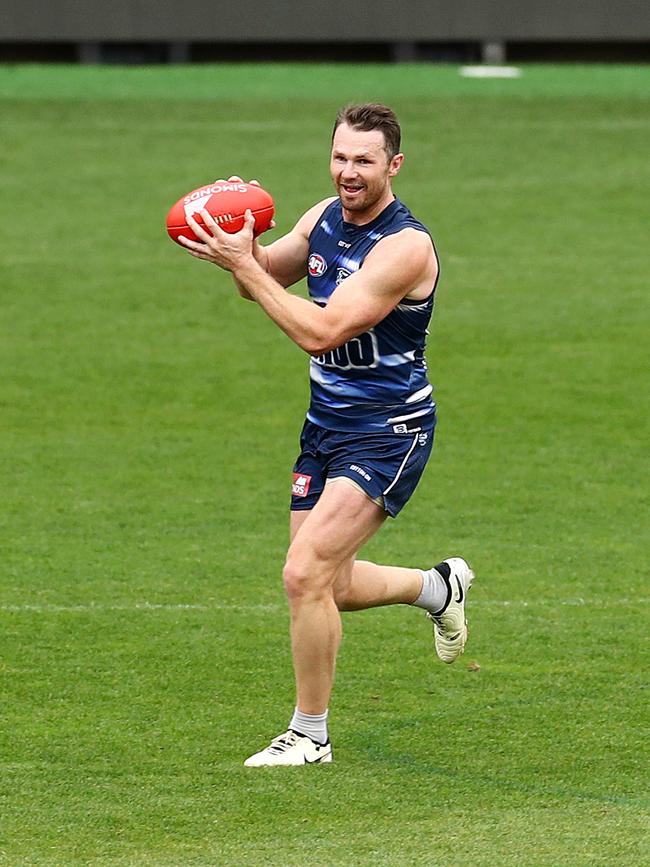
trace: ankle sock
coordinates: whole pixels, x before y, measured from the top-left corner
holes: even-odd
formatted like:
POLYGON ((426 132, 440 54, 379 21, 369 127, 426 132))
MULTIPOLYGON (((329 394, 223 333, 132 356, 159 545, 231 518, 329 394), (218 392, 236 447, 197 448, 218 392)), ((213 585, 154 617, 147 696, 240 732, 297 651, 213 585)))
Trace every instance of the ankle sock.
POLYGON ((303 735, 307 736, 319 744, 325 744, 328 740, 327 720, 328 714, 328 709, 322 714, 314 715, 303 713, 296 707, 290 723, 289 728, 303 735))
POLYGON ((423 577, 423 586, 420 594, 412 605, 422 608, 433 614, 439 614, 446 608, 451 598, 452 593, 449 579, 451 570, 449 564, 445 562, 441 562, 431 569, 427 570, 420 570, 423 577))

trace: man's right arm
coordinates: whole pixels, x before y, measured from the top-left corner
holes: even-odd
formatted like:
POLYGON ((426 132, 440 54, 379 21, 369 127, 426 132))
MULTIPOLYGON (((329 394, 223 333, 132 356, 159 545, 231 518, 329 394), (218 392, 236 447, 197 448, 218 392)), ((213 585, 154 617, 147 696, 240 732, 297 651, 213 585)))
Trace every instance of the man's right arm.
MULTIPOLYGON (((266 247, 262 245, 256 239, 253 246, 253 254, 258 264, 284 288, 294 285, 306 276, 309 245, 309 237, 316 223, 327 206, 336 198, 331 197, 316 204, 301 217, 291 231, 266 247)), ((249 300, 254 300, 243 286, 235 279, 241 296, 249 300)))

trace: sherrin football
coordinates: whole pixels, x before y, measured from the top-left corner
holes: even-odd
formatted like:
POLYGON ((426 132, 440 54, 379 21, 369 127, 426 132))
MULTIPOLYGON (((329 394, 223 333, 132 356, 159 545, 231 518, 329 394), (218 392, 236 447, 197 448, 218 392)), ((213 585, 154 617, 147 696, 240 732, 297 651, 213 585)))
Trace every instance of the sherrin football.
POLYGON ((269 228, 274 215, 274 203, 270 194, 255 184, 219 180, 211 184, 195 189, 177 201, 167 214, 166 223, 168 235, 182 246, 178 238, 181 234, 191 240, 199 240, 187 223, 188 214, 203 226, 203 220, 198 212, 204 208, 208 211, 223 230, 229 233, 235 233, 243 228, 245 211, 250 209, 255 219, 254 235, 258 236, 269 228))

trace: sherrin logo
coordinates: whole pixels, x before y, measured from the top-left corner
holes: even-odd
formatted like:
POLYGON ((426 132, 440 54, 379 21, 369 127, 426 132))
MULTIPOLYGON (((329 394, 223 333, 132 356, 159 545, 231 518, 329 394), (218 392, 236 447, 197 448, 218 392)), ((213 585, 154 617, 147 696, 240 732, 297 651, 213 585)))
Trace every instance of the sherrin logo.
POLYGON ((321 255, 317 253, 314 253, 310 255, 308 262, 308 268, 310 276, 318 277, 322 276, 327 270, 327 263, 321 255))

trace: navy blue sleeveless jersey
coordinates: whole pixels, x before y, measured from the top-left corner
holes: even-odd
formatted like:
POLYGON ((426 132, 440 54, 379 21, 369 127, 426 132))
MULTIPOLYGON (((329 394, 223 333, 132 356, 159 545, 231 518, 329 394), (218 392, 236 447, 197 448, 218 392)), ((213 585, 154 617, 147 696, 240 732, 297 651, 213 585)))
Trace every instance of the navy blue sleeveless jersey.
MULTIPOLYGON (((432 314, 435 284, 427 300, 415 302, 405 299, 374 327, 337 348, 318 357, 313 356, 310 363, 311 399, 307 419, 324 428, 337 431, 383 432, 408 433, 435 425, 435 405, 431 396, 433 389, 427 380, 425 354, 427 328, 432 314)), ((338 285, 361 267, 365 258, 379 240, 409 227, 429 234, 427 230, 397 198, 369 224, 358 226, 343 221, 341 202, 337 199, 326 208, 309 236, 308 286, 311 299, 324 307, 338 285)))

